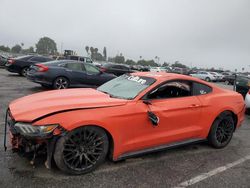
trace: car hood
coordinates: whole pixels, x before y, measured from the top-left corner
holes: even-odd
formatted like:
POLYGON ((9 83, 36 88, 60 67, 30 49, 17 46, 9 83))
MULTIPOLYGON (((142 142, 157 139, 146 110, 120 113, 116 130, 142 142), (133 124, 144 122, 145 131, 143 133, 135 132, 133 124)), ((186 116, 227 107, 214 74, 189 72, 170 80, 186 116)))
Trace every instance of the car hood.
POLYGON ((31 122, 37 119, 50 114, 68 110, 81 109, 91 108, 108 107, 123 105, 127 104, 127 100, 122 99, 112 98, 108 95, 97 90, 93 89, 67 89, 65 90, 57 90, 37 93, 17 99, 10 103, 9 108, 12 116, 16 121, 31 122))

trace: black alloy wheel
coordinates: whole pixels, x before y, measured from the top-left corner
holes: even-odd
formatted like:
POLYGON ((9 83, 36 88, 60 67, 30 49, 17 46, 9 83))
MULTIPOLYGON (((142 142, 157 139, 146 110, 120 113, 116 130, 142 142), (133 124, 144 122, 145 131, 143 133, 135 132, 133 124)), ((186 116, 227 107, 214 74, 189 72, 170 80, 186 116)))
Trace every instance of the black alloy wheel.
POLYGON ((82 174, 87 173, 93 170, 105 160, 108 150, 109 145, 108 138, 104 130, 100 128, 92 126, 86 126, 74 130, 64 137, 60 138, 56 145, 56 149, 54 154, 54 158, 56 163, 59 168, 65 172, 72 174, 82 174))
POLYGON ((208 138, 209 143, 214 147, 217 148, 222 148, 226 146, 231 141, 235 128, 234 121, 231 114, 227 113, 222 113, 214 122, 211 128, 208 138))
POLYGON ((217 141, 221 144, 223 144, 227 142, 228 142, 229 138, 230 140, 233 134, 234 128, 234 127, 233 123, 231 121, 227 119, 223 119, 219 124, 217 127, 216 133, 216 137, 217 141))
POLYGON ((29 68, 28 67, 24 67, 21 71, 21 75, 26 77, 27 75, 28 70, 29 68))
POLYGON ((65 89, 69 87, 69 82, 67 78, 63 77, 60 77, 56 78, 53 84, 53 88, 56 89, 65 89))

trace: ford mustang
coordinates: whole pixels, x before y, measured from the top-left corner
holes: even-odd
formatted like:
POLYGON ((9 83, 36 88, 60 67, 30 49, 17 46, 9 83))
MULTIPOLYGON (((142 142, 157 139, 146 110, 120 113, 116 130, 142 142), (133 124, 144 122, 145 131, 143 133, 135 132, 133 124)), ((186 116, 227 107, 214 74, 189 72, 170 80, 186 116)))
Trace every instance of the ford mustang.
POLYGON ((67 173, 76 174, 82 174, 92 171, 108 158, 114 161, 121 160, 146 153, 196 142, 206 141, 215 148, 224 148, 230 141, 234 132, 243 122, 245 107, 243 97, 236 92, 220 88, 212 84, 193 77, 178 74, 162 73, 137 72, 123 75, 108 82, 95 89, 85 88, 48 91, 26 96, 11 102, 6 113, 5 134, 5 149, 6 147, 6 131, 10 134, 12 149, 26 154, 31 153, 33 164, 37 154, 42 153, 46 154, 46 167, 51 169, 51 162, 54 161, 58 168, 67 173))

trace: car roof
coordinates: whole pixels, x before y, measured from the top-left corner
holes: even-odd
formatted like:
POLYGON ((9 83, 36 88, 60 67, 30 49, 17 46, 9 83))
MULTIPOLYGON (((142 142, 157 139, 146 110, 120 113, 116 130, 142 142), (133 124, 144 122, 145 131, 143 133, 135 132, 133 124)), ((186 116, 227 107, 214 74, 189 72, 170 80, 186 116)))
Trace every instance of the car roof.
POLYGON ((131 73, 132 75, 137 76, 141 76, 150 77, 156 79, 158 81, 164 81, 176 79, 185 80, 189 80, 198 82, 211 86, 211 84, 206 82, 202 80, 201 79, 186 75, 172 73, 162 72, 134 72, 136 73, 131 73))

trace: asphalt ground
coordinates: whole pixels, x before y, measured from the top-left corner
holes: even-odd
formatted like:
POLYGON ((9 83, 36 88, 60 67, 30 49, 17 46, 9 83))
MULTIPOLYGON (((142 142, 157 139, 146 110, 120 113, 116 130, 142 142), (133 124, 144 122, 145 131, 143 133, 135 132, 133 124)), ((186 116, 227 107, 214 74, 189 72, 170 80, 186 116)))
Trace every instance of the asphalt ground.
MULTIPOLYGON (((218 150, 212 148, 205 143, 196 144, 146 155, 121 162, 116 163, 108 161, 93 172, 85 175, 77 176, 72 176, 64 174, 54 166, 50 171, 44 167, 44 158, 39 158, 35 168, 32 167, 27 159, 19 156, 10 150, 4 151, 3 146, 0 146, 0 187, 188 187, 250 187, 250 126, 250 117, 246 116, 245 122, 235 133, 231 142, 226 148, 218 150)), ((23 77, 9 73, 3 69, 0 69, 0 143, 3 143, 4 121, 4 114, 10 101, 23 96, 45 90, 41 86, 27 80, 23 77)), ((226 86, 218 84, 231 90, 233 86, 226 86)))

